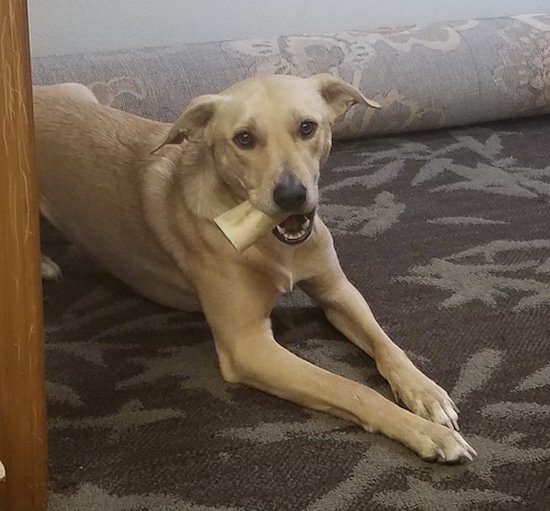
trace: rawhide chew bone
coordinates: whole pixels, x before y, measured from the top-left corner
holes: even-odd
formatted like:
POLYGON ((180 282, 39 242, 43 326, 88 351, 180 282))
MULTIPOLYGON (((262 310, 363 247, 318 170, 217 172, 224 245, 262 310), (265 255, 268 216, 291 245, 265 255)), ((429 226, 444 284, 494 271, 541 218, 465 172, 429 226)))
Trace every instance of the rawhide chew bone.
POLYGON ((241 252, 252 245, 259 239, 268 233, 284 220, 286 215, 282 215, 272 217, 257 209, 247 200, 237 206, 215 218, 214 221, 223 233, 237 250, 241 252))

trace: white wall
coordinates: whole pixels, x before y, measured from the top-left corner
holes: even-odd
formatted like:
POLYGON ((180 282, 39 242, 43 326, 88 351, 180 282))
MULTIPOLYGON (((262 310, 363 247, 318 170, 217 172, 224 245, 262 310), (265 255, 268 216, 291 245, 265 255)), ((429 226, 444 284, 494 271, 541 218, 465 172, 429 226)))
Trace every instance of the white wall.
POLYGON ((34 56, 164 45, 180 42, 197 42, 337 31, 492 16, 550 12, 550 0, 271 0, 28 0, 31 31, 31 43, 34 56))

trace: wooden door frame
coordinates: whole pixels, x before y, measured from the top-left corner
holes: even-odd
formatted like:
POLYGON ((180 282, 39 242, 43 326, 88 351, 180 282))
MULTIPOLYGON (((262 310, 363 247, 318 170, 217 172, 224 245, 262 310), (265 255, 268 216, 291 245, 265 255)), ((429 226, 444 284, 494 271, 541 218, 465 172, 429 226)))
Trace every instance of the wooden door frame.
POLYGON ((6 480, 0 483, 0 511, 45 511, 47 507, 47 449, 42 294, 40 271, 39 225, 37 183, 35 172, 31 74, 27 8, 26 0, 0 0, 0 458, 6 467, 6 480))

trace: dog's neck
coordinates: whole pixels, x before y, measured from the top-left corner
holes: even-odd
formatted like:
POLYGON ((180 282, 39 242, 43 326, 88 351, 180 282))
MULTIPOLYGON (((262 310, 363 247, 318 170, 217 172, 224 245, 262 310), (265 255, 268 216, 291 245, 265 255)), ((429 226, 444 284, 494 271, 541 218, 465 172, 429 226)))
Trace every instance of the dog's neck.
POLYGON ((221 179, 215 169, 215 163, 211 152, 205 147, 198 147, 184 146, 181 156, 178 162, 178 187, 184 195, 184 201, 193 216, 203 219, 212 219, 242 202, 232 191, 228 184, 221 179))

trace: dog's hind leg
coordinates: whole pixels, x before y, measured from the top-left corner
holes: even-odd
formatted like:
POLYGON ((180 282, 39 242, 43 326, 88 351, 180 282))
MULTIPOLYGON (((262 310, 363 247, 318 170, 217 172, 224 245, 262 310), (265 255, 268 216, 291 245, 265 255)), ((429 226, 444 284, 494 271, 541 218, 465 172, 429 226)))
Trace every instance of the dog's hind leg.
POLYGON ((62 277, 62 273, 60 268, 52 259, 45 255, 41 253, 41 275, 44 280, 52 280, 59 281, 62 277))

